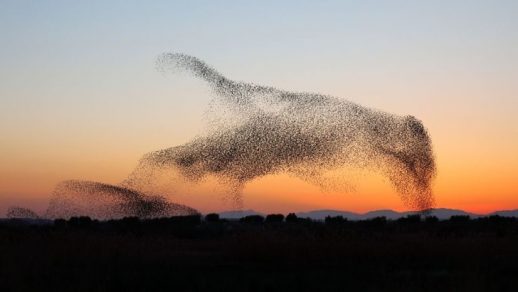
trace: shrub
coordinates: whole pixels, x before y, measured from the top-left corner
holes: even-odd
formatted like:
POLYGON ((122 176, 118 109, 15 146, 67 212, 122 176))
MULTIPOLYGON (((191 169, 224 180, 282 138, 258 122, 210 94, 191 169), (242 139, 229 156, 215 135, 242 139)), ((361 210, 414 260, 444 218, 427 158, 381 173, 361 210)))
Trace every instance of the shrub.
POLYGON ((334 225, 338 224, 342 224, 347 221, 347 219, 340 215, 341 216, 326 216, 325 221, 326 224, 330 224, 334 225))
POLYGON ((470 216, 468 215, 454 215, 450 217, 449 221, 452 222, 469 222, 470 220, 470 216))
POLYGON ((240 219, 241 222, 248 223, 263 223, 264 219, 264 217, 260 215, 248 215, 250 216, 246 216, 240 219))
POLYGON ((413 215, 408 215, 405 217, 400 218, 399 217, 398 222, 405 223, 420 223, 421 221, 421 215, 419 214, 415 214, 413 215))
POLYGON ((90 217, 86 216, 81 216, 79 217, 71 217, 68 222, 69 226, 73 227, 74 228, 87 228, 92 226, 92 220, 90 217))
POLYGON ((294 213, 289 213, 286 217, 286 222, 290 222, 293 223, 298 221, 298 218, 296 214, 294 213))
POLYGON ((266 216, 265 222, 268 223, 279 223, 283 222, 284 218, 284 215, 282 214, 270 214, 266 216))

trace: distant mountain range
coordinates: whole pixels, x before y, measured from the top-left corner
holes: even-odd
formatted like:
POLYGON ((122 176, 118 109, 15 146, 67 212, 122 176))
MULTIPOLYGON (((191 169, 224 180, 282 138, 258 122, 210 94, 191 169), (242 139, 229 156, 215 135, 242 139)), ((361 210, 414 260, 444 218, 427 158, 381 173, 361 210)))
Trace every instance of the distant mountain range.
MULTIPOLYGON (((350 220, 363 220, 378 217, 385 217, 390 220, 392 220, 419 213, 415 211, 410 211, 400 212, 388 209, 382 210, 377 210, 364 213, 359 213, 337 210, 325 209, 323 210, 316 210, 304 212, 295 212, 296 215, 301 218, 309 218, 315 220, 323 220, 328 216, 341 216, 350 220)), ((424 216, 435 216, 441 220, 446 220, 453 216, 470 216, 471 218, 486 217, 484 216, 498 215, 504 217, 514 217, 518 218, 518 209, 514 210, 503 210, 497 211, 487 214, 480 214, 470 213, 462 210, 442 208, 438 208, 434 209, 430 209, 424 216)), ((219 212, 220 218, 227 219, 239 219, 246 216, 255 215, 266 216, 267 214, 255 211, 256 210, 233 210, 231 211, 219 212)), ((27 223, 42 225, 52 224, 54 220, 42 219, 29 219, 22 219, 27 223)), ((9 219, 4 218, 0 218, 0 222, 6 221, 9 219)))
MULTIPOLYGON (((393 220, 410 215, 417 214, 420 212, 412 211, 400 212, 392 210, 377 210, 364 213, 358 213, 346 211, 324 209, 326 210, 316 210, 304 212, 298 212, 294 213, 299 217, 304 218, 310 218, 314 220, 323 220, 328 216, 342 216, 350 220, 361 220, 379 217, 385 217, 388 219, 393 220)), ((439 220, 444 220, 448 219, 452 216, 469 216, 472 218, 476 218, 486 216, 497 215, 505 217, 518 217, 518 210, 506 210, 498 211, 487 214, 476 214, 457 209, 438 208, 434 209, 430 209, 426 215, 427 216, 436 216, 439 220)), ((265 214, 252 210, 244 210, 238 211, 227 211, 219 213, 220 217, 226 219, 237 219, 251 215, 258 215, 265 216, 265 214)))
POLYGON ((492 213, 491 215, 497 215, 505 217, 518 217, 518 210, 504 210, 500 211, 497 211, 492 213))

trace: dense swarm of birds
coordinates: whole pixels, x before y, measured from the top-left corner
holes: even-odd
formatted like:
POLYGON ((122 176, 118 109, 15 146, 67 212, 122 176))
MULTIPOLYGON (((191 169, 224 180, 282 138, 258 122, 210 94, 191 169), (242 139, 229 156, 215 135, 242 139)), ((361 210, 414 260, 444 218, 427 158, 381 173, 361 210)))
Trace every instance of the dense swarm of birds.
POLYGON ((389 179, 407 205, 416 209, 429 209, 434 203, 431 186, 436 170, 431 141, 427 131, 421 122, 413 116, 399 116, 367 108, 343 99, 316 93, 298 93, 250 83, 232 81, 196 57, 178 53, 164 53, 157 59, 157 66, 162 72, 186 71, 208 83, 215 96, 211 108, 214 114, 229 114, 229 120, 220 119, 206 136, 196 138, 186 144, 153 152, 144 156, 136 169, 123 184, 129 187, 141 188, 152 183, 157 174, 167 169, 176 169, 183 177, 195 182, 209 175, 217 177, 231 188, 235 198, 239 200, 244 184, 258 177, 284 172, 297 176, 324 189, 331 189, 336 185, 326 177, 326 173, 335 169, 351 166, 379 171, 389 179))
MULTIPOLYGON (((399 116, 364 107, 343 99, 316 93, 292 92, 266 86, 230 80, 202 61, 195 57, 179 53, 164 53, 156 60, 159 71, 167 72, 186 71, 207 83, 213 92, 210 112, 218 117, 210 126, 208 134, 194 139, 186 144, 152 152, 143 156, 135 170, 119 186, 87 181, 64 181, 56 187, 45 218, 66 218, 82 215, 103 219, 133 216, 147 218, 182 215, 199 214, 195 209, 167 201, 163 196, 147 195, 154 192, 156 178, 171 170, 178 172, 181 178, 191 183, 195 183, 209 176, 215 177, 229 188, 231 197, 239 204, 244 184, 256 178, 271 174, 288 173, 327 190, 335 189, 340 184, 326 176, 332 170, 351 167, 377 171, 387 177, 409 207, 422 210, 433 207, 432 181, 437 173, 432 146, 428 132, 420 121, 412 116, 399 116)), ((17 208, 11 210, 11 216, 38 216, 29 210, 17 208)))

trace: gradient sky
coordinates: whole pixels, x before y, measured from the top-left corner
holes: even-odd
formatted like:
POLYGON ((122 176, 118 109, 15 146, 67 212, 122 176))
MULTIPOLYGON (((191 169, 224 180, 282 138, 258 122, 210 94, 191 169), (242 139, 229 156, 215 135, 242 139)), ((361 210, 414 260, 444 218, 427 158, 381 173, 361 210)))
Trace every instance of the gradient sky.
MULTIPOLYGON (((169 51, 184 52, 201 58, 230 78, 299 91, 319 92, 345 98, 363 105, 402 115, 411 114, 421 119, 430 132, 437 158, 438 174, 434 187, 438 207, 459 208, 475 212, 518 208, 518 1, 181 1, 0 1, 0 217, 11 203, 43 211, 55 184, 64 179, 82 179, 113 183, 122 181, 144 153, 181 144, 204 132, 206 122, 203 118, 210 96, 206 85, 185 75, 165 76, 156 71, 154 62, 159 53, 169 51)), ((356 192, 322 193, 318 188, 285 175, 268 176, 251 182, 244 190, 244 207, 265 212, 283 212, 325 208, 361 211, 384 208, 406 209, 383 177, 367 173, 358 183, 356 192)), ((190 187, 170 198, 206 212, 233 208, 221 195, 213 195, 210 181, 203 186, 190 187)))

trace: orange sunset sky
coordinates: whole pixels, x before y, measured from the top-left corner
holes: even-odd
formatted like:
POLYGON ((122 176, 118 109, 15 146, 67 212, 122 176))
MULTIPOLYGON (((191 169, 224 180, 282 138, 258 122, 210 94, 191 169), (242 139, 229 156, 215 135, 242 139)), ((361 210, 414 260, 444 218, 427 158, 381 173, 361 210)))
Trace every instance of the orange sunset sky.
MULTIPOLYGON (((44 211, 56 183, 68 179, 81 179, 117 184, 131 172, 140 157, 148 152, 182 144, 207 132, 206 114, 211 96, 207 86, 187 75, 163 75, 155 70, 155 57, 166 51, 184 52, 201 58, 230 78, 296 91, 318 92, 344 98, 365 106, 400 115, 414 115, 422 121, 430 133, 437 161, 438 174, 433 187, 437 207, 456 208, 479 213, 518 208, 518 25, 516 1, 429 1, 417 3, 406 1, 312 1, 248 3, 232 2, 222 5, 207 1, 189 3, 157 2, 153 4, 94 1, 78 2, 33 2, 0 2, 0 28, 2 39, 0 52, 0 218, 12 204, 44 211)), ((253 180, 244 188, 243 208, 266 212, 285 212, 318 209, 335 209, 362 212, 377 209, 407 210, 387 181, 376 173, 365 172, 355 180, 355 190, 326 193, 302 180, 281 173, 253 180)), ((227 210, 235 207, 211 178, 201 185, 181 185, 168 198, 206 212, 227 210)))

